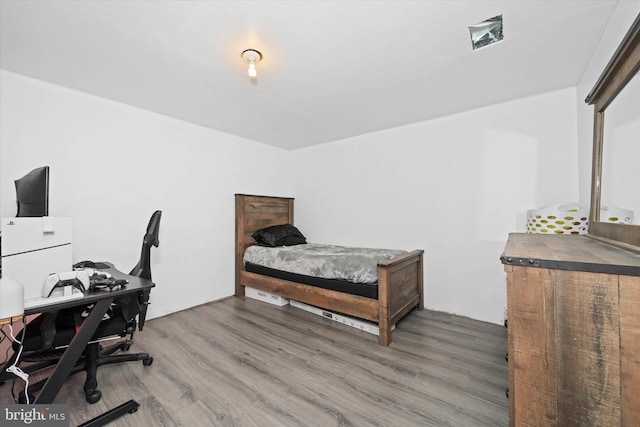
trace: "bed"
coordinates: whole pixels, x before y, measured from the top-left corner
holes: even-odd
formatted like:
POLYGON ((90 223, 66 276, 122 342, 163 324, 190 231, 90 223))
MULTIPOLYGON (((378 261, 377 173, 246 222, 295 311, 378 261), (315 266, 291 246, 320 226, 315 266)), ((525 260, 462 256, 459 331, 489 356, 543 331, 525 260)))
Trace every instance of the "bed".
POLYGON ((394 325, 414 308, 423 310, 423 250, 414 250, 390 259, 379 262, 377 266, 377 298, 371 298, 305 284, 248 271, 245 269, 244 256, 247 247, 257 244, 252 236, 256 231, 273 225, 294 224, 294 199, 290 198, 235 194, 236 226, 236 272, 235 297, 245 296, 245 286, 325 309, 377 323, 379 327, 379 345, 388 346, 391 342, 391 330, 394 325))

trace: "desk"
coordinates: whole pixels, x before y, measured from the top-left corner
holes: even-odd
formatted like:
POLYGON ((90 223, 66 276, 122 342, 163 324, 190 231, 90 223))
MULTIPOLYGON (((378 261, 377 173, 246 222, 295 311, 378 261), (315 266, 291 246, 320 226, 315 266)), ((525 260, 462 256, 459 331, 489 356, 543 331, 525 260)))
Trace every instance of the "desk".
POLYGON ((22 321, 23 316, 17 316, 15 317, 6 318, 4 319, 0 319, 0 326, 11 323, 19 322, 22 321))
MULTIPOLYGON (((52 403, 80 357, 114 299, 123 296, 134 294, 143 294, 143 301, 147 302, 150 289, 156 285, 152 282, 138 277, 125 274, 117 270, 113 265, 109 263, 110 269, 104 270, 117 279, 126 279, 129 283, 121 289, 107 290, 97 290, 90 292, 86 291, 84 297, 33 308, 25 310, 24 314, 27 315, 50 312, 73 307, 95 304, 88 317, 84 320, 76 334, 67 348, 35 400, 34 404, 48 404, 52 403)), ((140 327, 144 322, 145 307, 140 314, 140 327)))

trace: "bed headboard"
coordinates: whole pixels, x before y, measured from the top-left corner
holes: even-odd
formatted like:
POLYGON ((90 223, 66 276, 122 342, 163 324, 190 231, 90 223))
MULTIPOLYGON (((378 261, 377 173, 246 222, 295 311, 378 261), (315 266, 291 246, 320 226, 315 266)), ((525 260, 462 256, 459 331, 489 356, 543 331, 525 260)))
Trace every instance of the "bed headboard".
POLYGON ((236 194, 235 199, 236 263, 236 296, 244 296, 244 287, 240 285, 240 272, 244 269, 243 260, 244 252, 247 247, 256 243, 251 236, 257 230, 273 225, 279 225, 289 223, 294 224, 294 198, 262 196, 241 194, 236 194))

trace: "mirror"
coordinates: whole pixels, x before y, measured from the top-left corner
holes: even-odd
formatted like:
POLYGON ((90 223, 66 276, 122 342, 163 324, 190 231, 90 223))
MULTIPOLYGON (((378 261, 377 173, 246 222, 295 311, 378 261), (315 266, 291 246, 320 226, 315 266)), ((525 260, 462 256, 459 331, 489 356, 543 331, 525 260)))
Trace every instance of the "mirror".
POLYGON ((603 140, 600 221, 640 225, 640 74, 636 74, 605 110, 605 122, 603 140))
POLYGON ((640 73, 640 14, 626 35, 586 100, 589 105, 594 105, 594 133, 591 202, 589 233, 592 237, 603 238, 640 252, 640 73))

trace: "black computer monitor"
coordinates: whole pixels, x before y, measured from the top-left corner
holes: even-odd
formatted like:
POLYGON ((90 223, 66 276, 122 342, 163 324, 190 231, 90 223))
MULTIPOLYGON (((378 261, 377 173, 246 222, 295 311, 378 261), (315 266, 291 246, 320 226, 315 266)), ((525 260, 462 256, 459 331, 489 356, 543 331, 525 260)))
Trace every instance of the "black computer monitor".
POLYGON ((20 179, 15 180, 15 184, 17 197, 17 217, 37 217, 48 216, 49 186, 49 166, 44 166, 33 170, 20 179))

